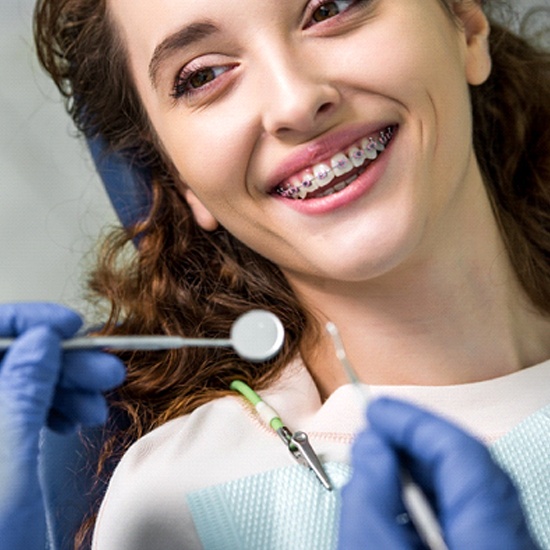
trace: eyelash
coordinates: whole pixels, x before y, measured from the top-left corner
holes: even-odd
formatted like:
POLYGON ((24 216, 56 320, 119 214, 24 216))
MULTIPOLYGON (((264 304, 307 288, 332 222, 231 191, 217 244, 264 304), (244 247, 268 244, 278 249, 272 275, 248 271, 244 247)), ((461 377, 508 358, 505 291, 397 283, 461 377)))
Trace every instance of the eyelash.
POLYGON ((171 95, 175 100, 185 97, 189 98, 213 85, 219 76, 232 69, 232 66, 225 65, 217 66, 200 66, 194 69, 192 65, 183 68, 177 75, 171 95), (202 73, 210 72, 208 71, 214 71, 214 78, 195 88, 191 88, 191 83, 194 78, 202 73))
MULTIPOLYGON (((182 69, 177 75, 174 84, 171 96, 176 102, 183 97, 190 99, 195 95, 203 92, 211 86, 216 84, 217 77, 229 71, 234 67, 228 65, 212 66, 199 66, 195 68, 191 64, 182 69), (190 89, 191 82, 198 74, 214 70, 214 77, 202 85, 190 89)), ((374 0, 315 0, 312 6, 308 8, 306 19, 309 23, 303 28, 308 28, 317 24, 322 24, 324 21, 311 24, 311 21, 316 11, 323 7, 334 3, 341 11, 334 15, 327 18, 329 20, 343 14, 351 9, 356 8, 364 4, 370 3, 374 0), (345 3, 345 8, 340 6, 345 3)))
MULTIPOLYGON (((326 0, 315 0, 312 6, 308 7, 307 13, 306 20, 311 21, 316 11, 324 6, 328 6, 332 4, 336 5, 341 11, 328 19, 332 19, 346 12, 350 9, 356 7, 361 4, 365 3, 366 0, 334 0, 330 1, 326 0), (342 3, 346 5, 345 7, 341 7, 342 3)), ((315 26, 308 23, 305 28, 309 28, 311 26, 315 26)), ((319 24, 323 23, 323 20, 316 23, 319 24)))

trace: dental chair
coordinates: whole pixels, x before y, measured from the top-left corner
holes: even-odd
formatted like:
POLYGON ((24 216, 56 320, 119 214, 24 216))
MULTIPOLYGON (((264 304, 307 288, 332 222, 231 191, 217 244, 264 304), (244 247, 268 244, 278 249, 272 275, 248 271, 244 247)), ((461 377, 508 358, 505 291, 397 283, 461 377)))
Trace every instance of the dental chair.
MULTIPOLYGON (((102 494, 107 487, 94 486, 94 463, 97 456, 92 453, 91 448, 97 449, 102 439, 102 428, 86 429, 79 433, 68 435, 60 435, 45 428, 42 435, 40 472, 45 501, 48 526, 48 550, 73 550, 74 537, 82 521, 90 510, 92 502, 102 494), (92 446, 85 445, 84 440, 90 441, 92 446)), ((145 171, 133 168, 122 157, 107 153, 105 144, 100 137, 88 142, 91 154, 111 202, 122 224, 126 227, 145 216, 150 208, 150 193, 148 183, 148 175, 145 171)))

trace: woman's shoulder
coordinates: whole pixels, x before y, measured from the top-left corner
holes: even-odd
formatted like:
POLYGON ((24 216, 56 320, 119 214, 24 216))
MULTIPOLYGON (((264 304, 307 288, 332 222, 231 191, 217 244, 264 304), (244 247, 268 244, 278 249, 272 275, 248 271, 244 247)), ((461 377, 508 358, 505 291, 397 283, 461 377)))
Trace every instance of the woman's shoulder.
POLYGON ((190 413, 173 419, 158 427, 136 441, 125 454, 120 465, 126 468, 139 468, 150 461, 155 461, 161 457, 181 456, 190 452, 201 443, 206 433, 215 434, 221 431, 227 435, 231 433, 230 426, 234 424, 242 424, 249 415, 245 404, 237 397, 230 396, 216 399, 202 405, 190 413))
POLYGON ((191 413, 171 420, 150 432, 135 442, 124 455, 114 473, 111 483, 126 485, 126 479, 131 478, 132 484, 149 483, 155 479, 159 487, 173 486, 173 478, 185 479, 186 490, 194 490, 198 484, 203 484, 208 471, 224 469, 222 457, 229 457, 234 451, 236 445, 241 447, 250 439, 262 438, 268 430, 261 424, 251 407, 239 397, 228 396, 216 399, 199 407, 191 413), (193 476, 194 472, 201 475, 193 476))
POLYGON ((124 455, 113 474, 100 510, 94 535, 94 548, 102 550, 151 549, 191 548, 195 547, 195 531, 187 512, 186 495, 209 485, 224 482, 238 473, 238 465, 243 463, 243 455, 235 450, 237 446, 246 454, 248 448, 252 448, 257 437, 262 438, 264 427, 253 420, 253 413, 240 398, 231 396, 217 399, 201 406, 191 413, 174 419, 155 429, 134 443, 124 455), (153 542, 149 535, 144 534, 145 525, 149 525, 149 532, 157 532, 157 537, 153 542))
MULTIPOLYGON (((125 454, 115 471, 102 504, 94 536, 94 549, 100 550, 200 548, 189 506, 190 499, 212 489, 260 477, 278 470, 299 467, 291 454, 276 432, 263 422, 253 407, 243 398, 236 394, 211 401, 189 414, 170 421, 141 438, 125 454), (150 525, 150 532, 160 532, 153 543, 146 534, 136 535, 143 531, 143 525, 150 525)), ((279 412, 281 418, 291 431, 301 430, 306 431, 315 450, 324 461, 346 462, 350 438, 358 422, 351 410, 350 389, 337 392, 323 405, 313 382, 305 368, 291 368, 276 384, 261 392, 263 398, 279 412)))

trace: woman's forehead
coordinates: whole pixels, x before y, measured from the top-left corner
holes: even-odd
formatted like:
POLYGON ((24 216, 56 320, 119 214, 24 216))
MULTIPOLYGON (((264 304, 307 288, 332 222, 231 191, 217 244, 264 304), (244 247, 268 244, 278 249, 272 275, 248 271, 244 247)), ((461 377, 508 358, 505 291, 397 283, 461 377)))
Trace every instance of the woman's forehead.
POLYGON ((109 0, 110 15, 118 32, 121 34, 138 87, 143 90, 143 85, 156 87, 157 75, 162 67, 162 62, 172 52, 187 50, 191 57, 194 52, 199 53, 202 46, 208 44, 210 49, 227 44, 248 44, 250 34, 268 33, 275 27, 277 21, 295 21, 298 25, 306 6, 313 0, 241 0, 237 3, 222 0, 109 0))
POLYGON ((237 35, 244 33, 247 27, 261 25, 273 20, 273 13, 280 13, 287 8, 297 9, 299 3, 294 0, 239 0, 238 4, 223 0, 110 0, 109 10, 116 29, 120 32, 125 43, 132 65, 150 65, 171 44, 186 46, 209 35, 214 37, 228 34, 237 35))
POLYGON ((167 36, 183 26, 207 22, 215 24, 221 30, 231 30, 240 29, 249 24, 263 24, 267 21, 273 21, 273 14, 291 11, 299 13, 303 10, 303 5, 307 2, 296 2, 296 0, 239 0, 238 4, 224 0, 138 0, 110 0, 109 9, 116 24, 124 33, 127 39, 137 38, 146 39, 152 43, 157 44, 167 36))
MULTIPOLYGON (((152 40, 148 47, 154 49, 153 43, 157 44, 166 36, 182 26, 206 21, 214 23, 222 30, 242 30, 248 25, 264 25, 274 24, 277 19, 301 17, 309 3, 313 4, 316 0, 240 0, 236 2, 225 0, 108 0, 109 9, 117 26, 123 31, 127 39, 136 38, 152 40)), ((427 11, 432 10, 436 4, 449 4, 449 0, 423 0, 427 11)), ((401 2, 405 0, 372 0, 376 2, 401 2)), ((411 3, 416 0, 406 0, 411 3)))

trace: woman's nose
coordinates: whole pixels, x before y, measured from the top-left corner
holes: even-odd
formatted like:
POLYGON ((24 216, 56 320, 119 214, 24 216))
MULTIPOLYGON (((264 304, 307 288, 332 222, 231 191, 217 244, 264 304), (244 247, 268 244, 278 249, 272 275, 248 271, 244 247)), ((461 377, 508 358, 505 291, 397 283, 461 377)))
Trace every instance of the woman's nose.
POLYGON ((263 125, 266 132, 280 139, 287 140, 302 139, 315 135, 325 127, 340 103, 340 95, 337 89, 327 80, 327 74, 320 65, 310 66, 306 63, 299 63, 289 55, 275 59, 271 58, 268 68, 264 73, 262 86, 263 106, 263 125))

